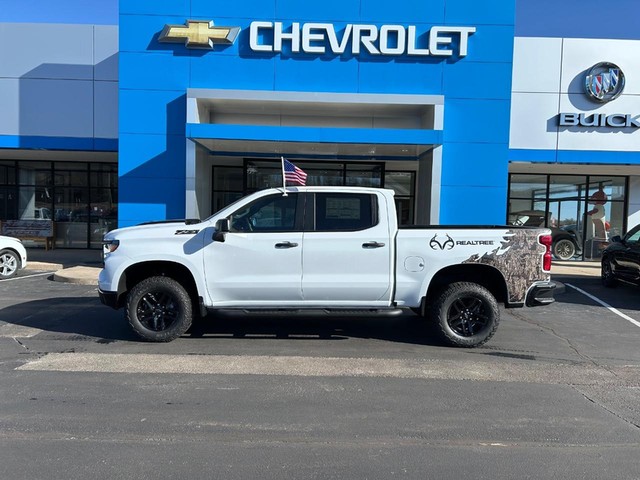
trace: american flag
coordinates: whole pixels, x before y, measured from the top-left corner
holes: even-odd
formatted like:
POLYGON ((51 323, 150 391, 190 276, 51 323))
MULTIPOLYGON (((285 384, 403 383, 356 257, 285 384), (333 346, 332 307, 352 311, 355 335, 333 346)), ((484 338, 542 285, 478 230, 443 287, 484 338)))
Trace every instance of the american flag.
POLYGON ((286 159, 282 158, 283 162, 283 166, 285 181, 297 185, 306 185, 307 174, 301 169, 290 162, 286 159))

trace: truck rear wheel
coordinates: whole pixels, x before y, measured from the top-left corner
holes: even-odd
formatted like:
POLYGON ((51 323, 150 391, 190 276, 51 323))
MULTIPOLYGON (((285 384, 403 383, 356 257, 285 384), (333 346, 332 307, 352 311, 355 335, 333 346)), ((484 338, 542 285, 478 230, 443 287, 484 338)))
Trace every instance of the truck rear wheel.
POLYGON ((467 282, 458 282, 445 287, 437 296, 430 309, 430 317, 437 322, 438 332, 442 338, 448 345, 460 347, 477 347, 485 343, 494 335, 499 323, 499 311, 497 302, 493 295, 485 288, 478 284, 467 282))
POLYGON ((134 331, 144 340, 156 342, 167 342, 178 338, 190 328, 192 321, 192 307, 189 295, 182 285, 172 278, 160 276, 155 276, 143 280, 132 288, 128 295, 126 305, 126 317, 134 331))

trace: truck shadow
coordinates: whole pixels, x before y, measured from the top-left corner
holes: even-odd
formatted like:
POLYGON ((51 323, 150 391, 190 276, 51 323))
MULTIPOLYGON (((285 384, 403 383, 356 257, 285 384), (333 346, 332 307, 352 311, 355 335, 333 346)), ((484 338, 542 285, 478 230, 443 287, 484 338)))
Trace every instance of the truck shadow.
MULTIPOLYGON (((336 313, 304 314, 284 312, 275 314, 251 314, 239 312, 219 312, 203 318, 195 319, 191 328, 179 341, 203 338, 213 338, 234 340, 243 339, 344 341, 352 338, 375 339, 392 342, 431 346, 444 345, 439 341, 432 324, 409 312, 396 316, 368 314, 341 315, 336 313)), ((95 297, 65 297, 42 299, 14 304, 0 310, 0 320, 8 324, 38 329, 52 334, 54 340, 93 340, 98 343, 111 343, 117 341, 144 343, 132 331, 124 317, 122 310, 117 311, 104 307, 95 297)))
POLYGON ((358 314, 342 315, 338 313, 324 314, 290 313, 264 314, 233 312, 218 312, 195 321, 191 329, 182 337, 197 338, 205 338, 210 337, 236 339, 310 340, 347 340, 352 338, 377 339, 392 342, 436 346, 443 345, 439 340, 432 324, 409 312, 396 316, 369 314, 358 314))

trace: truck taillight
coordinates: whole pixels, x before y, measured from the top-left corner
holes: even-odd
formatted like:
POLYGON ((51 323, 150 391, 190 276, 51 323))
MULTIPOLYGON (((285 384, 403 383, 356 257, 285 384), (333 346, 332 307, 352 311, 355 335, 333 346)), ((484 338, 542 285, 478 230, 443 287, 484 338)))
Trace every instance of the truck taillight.
POLYGON ((541 235, 538 240, 540 244, 544 245, 546 248, 543 258, 543 271, 550 271, 551 269, 552 253, 551 255, 552 235, 541 235))

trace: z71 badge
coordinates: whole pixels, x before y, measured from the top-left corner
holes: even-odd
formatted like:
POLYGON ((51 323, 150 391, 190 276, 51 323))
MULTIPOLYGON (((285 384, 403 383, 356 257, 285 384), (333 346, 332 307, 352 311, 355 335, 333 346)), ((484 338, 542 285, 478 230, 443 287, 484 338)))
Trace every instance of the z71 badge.
POLYGON ((198 230, 176 230, 175 235, 194 235, 198 233, 200 231, 198 230))

